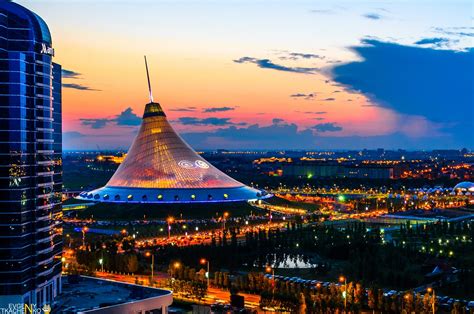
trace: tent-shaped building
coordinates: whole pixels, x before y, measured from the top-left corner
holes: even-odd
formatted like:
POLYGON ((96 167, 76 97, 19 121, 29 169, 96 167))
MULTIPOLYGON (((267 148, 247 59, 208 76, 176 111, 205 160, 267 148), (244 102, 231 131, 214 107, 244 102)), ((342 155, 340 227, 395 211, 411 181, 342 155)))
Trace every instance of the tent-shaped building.
POLYGON ((178 135, 170 124, 160 104, 153 101, 150 87, 150 103, 146 104, 142 122, 139 131, 130 148, 125 159, 105 186, 95 190, 81 193, 77 199, 105 202, 146 203, 173 203, 245 201, 262 199, 271 196, 265 192, 247 186, 235 180, 216 168, 199 155, 178 135))

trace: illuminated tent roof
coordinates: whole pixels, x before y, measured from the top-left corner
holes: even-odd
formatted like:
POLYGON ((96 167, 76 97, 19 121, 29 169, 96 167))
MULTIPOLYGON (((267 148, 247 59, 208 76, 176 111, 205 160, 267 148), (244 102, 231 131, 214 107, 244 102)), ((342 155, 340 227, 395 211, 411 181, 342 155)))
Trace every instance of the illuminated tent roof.
POLYGON ((130 202, 161 203, 225 201, 234 201, 253 200, 268 197, 266 193, 249 187, 233 179, 216 168, 195 152, 173 129, 159 103, 151 102, 146 105, 141 126, 138 133, 123 162, 118 168, 105 187, 88 192, 81 193, 78 198, 106 202, 130 202))
POLYGON ((459 190, 464 191, 474 192, 474 183, 472 182, 465 181, 457 184, 454 188, 455 190, 459 190))

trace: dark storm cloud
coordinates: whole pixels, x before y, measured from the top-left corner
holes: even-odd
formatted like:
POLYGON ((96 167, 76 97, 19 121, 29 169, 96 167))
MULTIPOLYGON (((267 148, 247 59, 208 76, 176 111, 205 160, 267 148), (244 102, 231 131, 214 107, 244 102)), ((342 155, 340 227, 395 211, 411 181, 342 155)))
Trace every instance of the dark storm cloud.
POLYGON ((80 90, 87 91, 99 91, 101 90, 91 88, 87 86, 79 84, 71 83, 64 83, 63 82, 62 87, 67 88, 80 90))
POLYGON ((323 123, 317 124, 311 128, 315 130, 315 131, 323 133, 324 132, 332 132, 341 131, 343 128, 337 125, 333 122, 329 122, 327 123, 323 123))
POLYGON ((333 101, 336 99, 332 97, 327 98, 323 99, 323 101, 333 101))
POLYGON ((215 107, 205 108, 203 111, 203 113, 209 113, 222 112, 231 111, 235 110, 235 107, 231 107, 225 106, 223 107, 215 107))
POLYGON ((77 78, 82 75, 81 74, 77 72, 71 70, 63 69, 62 70, 62 78, 77 78))
POLYGON ((473 126, 474 78, 471 71, 465 69, 474 69, 474 49, 467 49, 463 51, 445 50, 404 45, 372 39, 364 39, 361 46, 351 48, 362 60, 334 66, 331 71, 333 80, 344 85, 350 90, 363 93, 367 97, 380 106, 392 109, 400 113, 425 117, 430 121, 444 125, 443 132, 450 134, 452 138, 444 138, 445 142, 439 142, 437 147, 454 143, 463 143, 462 146, 474 147, 474 138, 471 134, 473 126))
POLYGON ((290 67, 278 64, 273 63, 270 59, 259 59, 251 57, 243 57, 232 61, 236 63, 251 63, 255 64, 259 67, 265 69, 270 69, 279 71, 306 74, 315 74, 318 69, 317 68, 303 67, 290 67))

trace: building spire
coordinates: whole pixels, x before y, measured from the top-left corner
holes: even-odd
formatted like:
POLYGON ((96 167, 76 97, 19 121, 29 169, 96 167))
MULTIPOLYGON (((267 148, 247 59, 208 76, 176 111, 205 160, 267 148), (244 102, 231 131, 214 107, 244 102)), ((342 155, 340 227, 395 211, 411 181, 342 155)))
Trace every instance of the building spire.
POLYGON ((154 103, 153 98, 151 86, 149 72, 147 63, 147 59, 146 56, 144 56, 146 69, 148 83, 149 93, 150 103, 154 103))

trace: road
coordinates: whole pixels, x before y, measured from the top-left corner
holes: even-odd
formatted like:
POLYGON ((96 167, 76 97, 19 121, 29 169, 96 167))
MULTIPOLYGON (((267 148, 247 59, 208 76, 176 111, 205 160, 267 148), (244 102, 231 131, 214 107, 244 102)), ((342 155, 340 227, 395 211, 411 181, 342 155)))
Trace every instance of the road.
MULTIPOLYGON (((96 271, 96 277, 121 282, 126 282, 135 284, 138 281, 141 285, 150 286, 149 276, 139 275, 114 274, 106 272, 96 271)), ((222 303, 230 303, 230 293, 229 291, 213 287, 209 287, 207 296, 200 302, 209 305, 213 304, 217 302, 222 303)), ((162 272, 158 272, 154 273, 155 287, 172 290, 167 285, 170 278, 169 274, 162 272)), ((238 294, 244 296, 245 302, 245 307, 255 309, 259 307, 260 299, 259 295, 240 293, 238 294)), ((197 300, 187 298, 181 295, 173 295, 176 298, 198 303, 197 300)))
MULTIPOLYGON (((210 244, 212 241, 212 231, 206 232, 196 232, 191 234, 185 235, 174 235, 169 238, 165 236, 141 239, 137 239, 135 242, 138 247, 145 247, 156 243, 156 245, 163 245, 172 244, 180 246, 184 246, 206 244, 210 244)), ((240 227, 240 232, 237 236, 238 243, 244 241, 246 233, 252 231, 256 232, 259 230, 266 229, 264 230, 279 228, 286 228, 286 222, 279 222, 267 222, 257 225, 240 227)), ((216 239, 221 235, 223 229, 219 229, 214 232, 216 239)))

